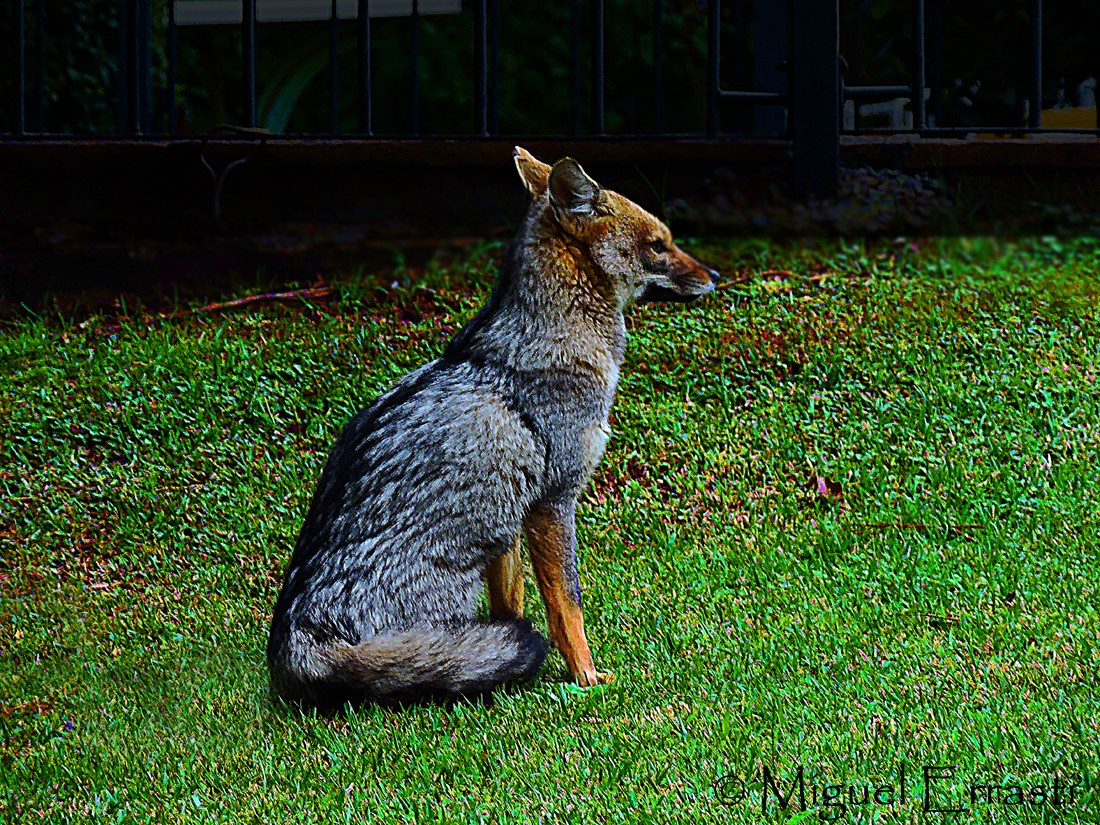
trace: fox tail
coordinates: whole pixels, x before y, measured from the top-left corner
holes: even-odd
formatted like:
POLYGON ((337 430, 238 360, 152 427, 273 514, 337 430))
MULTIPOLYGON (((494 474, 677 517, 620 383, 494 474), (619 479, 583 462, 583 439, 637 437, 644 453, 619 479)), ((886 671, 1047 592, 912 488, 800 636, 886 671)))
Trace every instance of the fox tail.
POLYGON ((273 656, 272 669, 274 687, 285 699, 321 708, 337 708, 348 702, 390 704, 421 700, 484 697, 500 684, 532 680, 548 654, 547 642, 524 618, 462 625, 451 628, 414 628, 399 634, 373 636, 361 644, 331 643, 327 645, 310 645, 304 656, 273 656))

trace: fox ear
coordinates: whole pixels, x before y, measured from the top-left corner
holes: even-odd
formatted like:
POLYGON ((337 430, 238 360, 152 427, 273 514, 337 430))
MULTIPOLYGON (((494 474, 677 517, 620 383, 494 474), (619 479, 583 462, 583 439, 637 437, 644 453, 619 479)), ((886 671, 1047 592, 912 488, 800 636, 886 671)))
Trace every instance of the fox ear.
POLYGON ((534 198, 538 198, 546 191, 551 170, 550 166, 538 160, 526 150, 516 145, 513 155, 517 170, 526 188, 534 198))
POLYGON ((549 179, 550 201, 555 208, 576 217, 589 217, 595 215, 600 192, 598 184, 586 175, 583 169, 574 159, 566 157, 556 162, 551 170, 549 179))

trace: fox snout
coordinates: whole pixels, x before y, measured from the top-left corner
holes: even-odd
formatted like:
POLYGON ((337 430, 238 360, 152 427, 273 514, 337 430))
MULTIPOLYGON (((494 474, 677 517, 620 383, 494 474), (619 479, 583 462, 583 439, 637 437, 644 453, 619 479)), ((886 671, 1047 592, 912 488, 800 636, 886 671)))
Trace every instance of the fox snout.
POLYGON ((720 279, 720 274, 715 270, 702 264, 677 248, 674 260, 675 265, 657 281, 648 284, 637 300, 638 303, 667 302, 691 303, 714 290, 720 279))
POLYGON ((706 288, 706 292, 712 291, 717 285, 720 280, 720 274, 718 271, 706 266, 700 265, 709 281, 708 285, 706 288))

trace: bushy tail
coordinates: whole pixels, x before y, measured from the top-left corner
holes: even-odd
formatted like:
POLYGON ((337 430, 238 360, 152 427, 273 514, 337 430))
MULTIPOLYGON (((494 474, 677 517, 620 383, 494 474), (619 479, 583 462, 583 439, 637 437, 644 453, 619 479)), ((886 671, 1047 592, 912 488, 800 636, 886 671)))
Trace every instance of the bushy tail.
POLYGON ((547 642, 525 619, 472 624, 451 628, 418 628, 399 635, 378 635, 359 645, 334 646, 318 652, 318 659, 324 662, 321 675, 302 682, 302 700, 319 707, 333 707, 349 702, 394 702, 483 696, 502 683, 526 681, 534 677, 548 652, 547 642))

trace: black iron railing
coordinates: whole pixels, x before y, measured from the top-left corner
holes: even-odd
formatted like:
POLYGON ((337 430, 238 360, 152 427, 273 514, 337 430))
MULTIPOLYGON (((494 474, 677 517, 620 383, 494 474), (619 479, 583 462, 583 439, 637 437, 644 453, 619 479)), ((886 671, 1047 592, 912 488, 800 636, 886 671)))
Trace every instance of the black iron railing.
MULTIPOLYGON (((839 0, 727 0, 727 7, 767 8, 770 24, 756 28, 758 65, 781 67, 766 88, 729 88, 723 84, 723 46, 732 40, 720 0, 707 0, 705 22, 705 106, 696 135, 727 139, 754 131, 743 116, 730 117, 730 106, 784 112, 770 130, 793 139, 798 177, 810 190, 825 191, 835 178, 840 134, 865 131, 858 114, 867 102, 908 98, 905 124, 892 122, 877 131, 933 136, 975 131, 975 126, 944 124, 943 0, 910 0, 908 84, 845 84, 841 51, 841 8, 839 0)), ((94 136, 137 138, 173 136, 179 133, 177 102, 181 4, 168 0, 163 21, 154 19, 152 0, 118 0, 117 127, 107 135, 101 129, 94 136), (154 90, 153 31, 163 38, 165 67, 160 85, 154 90), (154 97, 162 95, 164 102, 154 117, 154 97)), ((381 3, 395 8, 397 0, 330 0, 327 19, 329 24, 328 129, 310 137, 377 138, 371 16, 381 3), (355 17, 357 130, 341 129, 340 21, 355 17)), ((41 136, 46 130, 45 0, 11 0, 11 115, 0 117, 0 136, 23 138, 41 136), (27 61, 34 61, 33 83, 28 86, 27 61), (27 20, 32 20, 34 36, 28 44, 27 20), (34 117, 28 122, 28 99, 34 117)), ((556 136, 583 134, 583 87, 587 85, 590 107, 588 134, 611 138, 628 136, 608 133, 606 86, 606 49, 609 19, 604 0, 572 0, 569 37, 571 117, 553 131, 556 136), (583 83, 582 41, 587 27, 588 83, 583 83), (583 25, 586 4, 591 18, 583 25)), ((473 132, 455 126, 449 136, 501 136, 501 0, 471 0, 460 13, 473 16, 473 132)), ((239 0, 241 127, 258 126, 257 91, 257 0, 239 0)), ((997 127, 998 132, 1041 132, 1043 99, 1043 0, 1029 0, 1031 80, 1025 121, 997 127)), ((666 132, 665 97, 666 19, 673 9, 670 0, 651 0, 653 128, 644 135, 677 137, 666 132)), ((427 0, 408 1, 412 37, 409 46, 409 127, 402 136, 421 136, 421 18, 428 6, 427 0)), ((238 5, 219 3, 219 14, 237 18, 238 5)), ((311 3, 323 9, 323 0, 302 0, 303 7, 311 3)), ((1079 130, 1097 133, 1095 122, 1079 130)))

